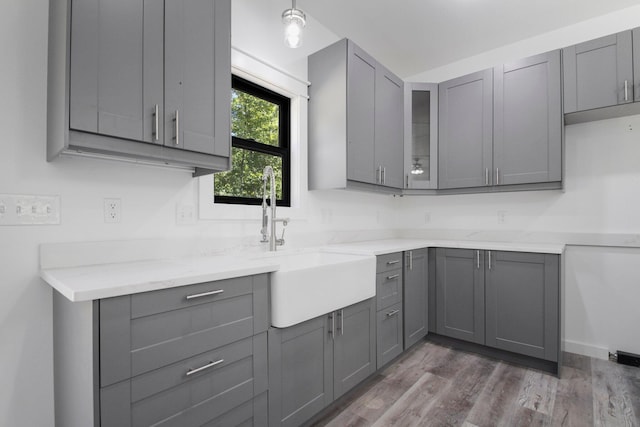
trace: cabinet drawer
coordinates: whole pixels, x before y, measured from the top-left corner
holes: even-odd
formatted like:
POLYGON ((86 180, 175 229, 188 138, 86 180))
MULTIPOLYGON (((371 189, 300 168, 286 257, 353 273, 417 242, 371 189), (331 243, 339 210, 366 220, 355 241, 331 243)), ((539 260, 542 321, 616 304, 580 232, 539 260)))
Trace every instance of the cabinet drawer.
POLYGON ((377 265, 376 272, 379 273, 385 272, 398 269, 402 269, 402 261, 403 257, 401 251, 396 253, 381 255, 377 256, 377 265))
POLYGON ((403 319, 402 304, 399 303, 383 310, 378 311, 377 316, 377 364, 378 370, 403 352, 403 319))
POLYGON ((101 389, 101 423, 102 427, 117 426, 178 426, 225 425, 239 425, 252 419, 254 406, 253 397, 259 393, 265 393, 267 388, 267 341, 266 332, 256 336, 157 370, 101 389), (193 370, 221 360, 224 362, 199 371, 193 370))
POLYGON ((376 279, 377 310, 385 308, 402 301, 402 293, 403 273, 401 269, 395 269, 382 273, 378 273, 376 279))
POLYGON ((102 387, 191 357, 248 337, 266 330, 268 320, 267 307, 268 275, 257 275, 243 278, 152 292, 144 294, 111 298, 100 301, 100 383, 102 387), (194 303, 187 296, 223 289, 223 293, 194 298, 199 302, 194 303))

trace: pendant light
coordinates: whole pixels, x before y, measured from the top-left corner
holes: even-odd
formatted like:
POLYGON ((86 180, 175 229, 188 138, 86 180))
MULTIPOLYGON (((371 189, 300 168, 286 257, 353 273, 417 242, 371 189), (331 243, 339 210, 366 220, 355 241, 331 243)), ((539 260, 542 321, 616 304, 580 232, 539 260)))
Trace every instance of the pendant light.
POLYGON ((411 174, 416 175, 420 175, 424 173, 422 166, 419 161, 418 158, 415 158, 415 160, 413 164, 412 165, 411 174))
POLYGON ((296 48, 302 45, 303 28, 306 26, 306 16, 303 11, 296 8, 296 0, 292 0, 292 8, 285 10, 282 14, 282 21, 285 27, 284 36, 286 45, 291 48, 296 48))

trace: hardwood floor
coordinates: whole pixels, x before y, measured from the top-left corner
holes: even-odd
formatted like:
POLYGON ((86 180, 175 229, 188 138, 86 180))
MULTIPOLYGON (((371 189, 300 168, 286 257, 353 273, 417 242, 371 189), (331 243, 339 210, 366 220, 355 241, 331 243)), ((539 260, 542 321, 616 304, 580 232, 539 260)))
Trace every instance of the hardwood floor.
POLYGON ((452 426, 473 427, 498 426, 640 426, 640 368, 621 365, 612 362, 566 353, 560 379, 546 373, 513 365, 481 356, 456 350, 429 342, 425 342, 416 346, 354 393, 314 425, 335 427, 354 426, 452 426))

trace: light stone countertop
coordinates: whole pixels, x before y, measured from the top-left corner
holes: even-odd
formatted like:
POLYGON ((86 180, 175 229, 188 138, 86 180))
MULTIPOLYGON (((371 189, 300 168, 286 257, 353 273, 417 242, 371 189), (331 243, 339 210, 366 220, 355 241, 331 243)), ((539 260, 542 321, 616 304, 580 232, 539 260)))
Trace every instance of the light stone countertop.
POLYGON ((43 269, 40 274, 41 278, 72 302, 87 301, 192 284, 271 272, 279 268, 278 261, 267 259, 247 259, 243 257, 221 256, 209 256, 211 257, 143 261, 64 268, 43 269))
MULTIPOLYGON (((40 271, 41 278, 72 302, 88 301, 205 282, 277 271, 280 267, 280 260, 271 253, 232 256, 218 255, 205 257, 151 260, 59 268, 45 268, 40 271)), ((288 254, 318 250, 328 252, 362 255, 379 255, 431 247, 440 247, 562 254, 565 248, 565 244, 555 244, 520 242, 420 239, 407 239, 399 238, 327 245, 319 248, 306 248, 299 250, 277 252, 280 256, 288 254)))
POLYGON ((557 243, 552 244, 542 243, 520 242, 477 241, 465 240, 448 240, 426 239, 389 239, 387 240, 378 240, 338 244, 323 247, 325 250, 356 254, 369 255, 381 255, 391 253, 433 247, 489 250, 502 251, 531 252, 535 253, 562 254, 566 245, 557 243))

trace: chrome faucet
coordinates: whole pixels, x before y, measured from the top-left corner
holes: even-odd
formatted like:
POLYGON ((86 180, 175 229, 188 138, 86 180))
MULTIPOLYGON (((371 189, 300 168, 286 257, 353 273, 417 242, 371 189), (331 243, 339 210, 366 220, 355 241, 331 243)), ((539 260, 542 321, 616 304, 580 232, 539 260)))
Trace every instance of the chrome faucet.
POLYGON ((276 218, 276 198, 275 177, 274 172, 271 166, 266 166, 263 171, 262 182, 263 180, 262 227, 261 231, 262 237, 261 243, 269 243, 269 251, 276 251, 276 247, 284 245, 285 242, 284 237, 285 228, 288 224, 289 218, 276 218), (267 196, 266 190, 267 182, 270 178, 270 190, 269 194, 270 206, 271 210, 269 220, 267 213, 267 204, 266 200, 267 196), (279 239, 276 238, 276 222, 283 222, 283 228, 282 237, 279 239), (270 232, 266 231, 270 218, 270 232))

